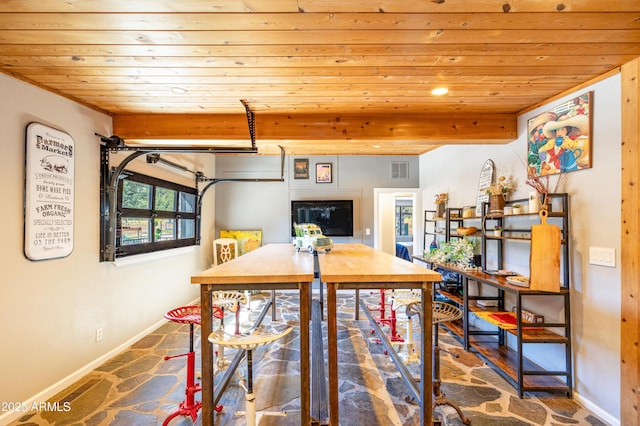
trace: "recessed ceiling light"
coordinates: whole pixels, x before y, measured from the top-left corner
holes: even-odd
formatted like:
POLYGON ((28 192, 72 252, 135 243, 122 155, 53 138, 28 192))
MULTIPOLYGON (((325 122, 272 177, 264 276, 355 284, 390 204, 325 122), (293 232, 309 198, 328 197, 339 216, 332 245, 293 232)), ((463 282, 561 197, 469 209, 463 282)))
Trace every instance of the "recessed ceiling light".
POLYGON ((448 94, 448 89, 444 87, 439 87, 441 88, 436 88, 431 91, 432 95, 437 96, 441 96, 446 94, 447 92, 448 94))
POLYGON ((171 87, 170 90, 172 93, 177 94, 186 94, 188 91, 185 89, 178 87, 171 87))
POLYGON ((378 145, 373 145, 372 147, 376 149, 380 148, 382 146, 378 145))

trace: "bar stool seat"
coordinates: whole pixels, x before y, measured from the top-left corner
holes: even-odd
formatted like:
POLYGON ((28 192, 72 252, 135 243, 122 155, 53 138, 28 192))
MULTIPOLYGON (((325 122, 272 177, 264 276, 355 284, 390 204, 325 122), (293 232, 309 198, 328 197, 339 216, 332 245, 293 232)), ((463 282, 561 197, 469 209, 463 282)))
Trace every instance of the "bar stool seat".
MULTIPOLYGON (((240 335, 240 304, 248 302, 247 301, 246 295, 237 291, 217 291, 212 293, 212 305, 222 310, 223 314, 225 309, 228 309, 235 314, 235 334, 240 335)), ((224 346, 219 345, 217 353, 217 360, 216 364, 219 370, 224 370, 229 365, 229 361, 224 357, 224 346)), ((220 329, 224 331, 224 314, 220 320, 220 329)))
POLYGON ((217 291, 212 293, 212 304, 217 307, 230 309, 232 312, 236 312, 239 303, 246 303, 246 297, 244 294, 237 291, 217 291))
POLYGON ((259 423, 261 416, 286 416, 286 412, 264 412, 256 413, 256 395, 253 388, 253 350, 261 346, 267 345, 285 336, 291 332, 293 328, 288 326, 284 331, 278 332, 273 332, 265 331, 261 328, 256 329, 253 333, 246 335, 240 335, 227 333, 223 330, 217 330, 213 332, 208 336, 208 340, 212 343, 224 347, 246 351, 247 367, 247 383, 246 388, 242 380, 240 384, 245 389, 245 411, 236 411, 234 415, 238 416, 245 415, 247 426, 254 426, 259 423))

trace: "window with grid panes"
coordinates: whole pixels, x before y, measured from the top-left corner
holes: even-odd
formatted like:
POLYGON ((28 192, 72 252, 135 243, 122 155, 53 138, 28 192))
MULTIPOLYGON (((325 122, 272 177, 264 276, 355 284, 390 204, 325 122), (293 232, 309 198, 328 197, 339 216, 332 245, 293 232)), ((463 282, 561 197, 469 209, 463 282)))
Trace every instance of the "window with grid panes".
POLYGON ((118 191, 118 213, 116 247, 116 258, 130 255, 188 246, 196 244, 196 217, 197 189, 132 172, 126 171, 126 178, 120 180, 118 191))

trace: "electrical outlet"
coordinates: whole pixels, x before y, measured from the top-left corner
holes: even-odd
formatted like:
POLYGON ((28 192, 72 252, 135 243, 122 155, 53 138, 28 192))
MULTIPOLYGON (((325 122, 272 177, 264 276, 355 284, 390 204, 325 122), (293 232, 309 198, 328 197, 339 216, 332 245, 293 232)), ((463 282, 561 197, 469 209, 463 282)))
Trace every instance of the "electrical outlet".
POLYGON ((95 338, 96 342, 99 342, 103 340, 103 328, 97 328, 95 338))

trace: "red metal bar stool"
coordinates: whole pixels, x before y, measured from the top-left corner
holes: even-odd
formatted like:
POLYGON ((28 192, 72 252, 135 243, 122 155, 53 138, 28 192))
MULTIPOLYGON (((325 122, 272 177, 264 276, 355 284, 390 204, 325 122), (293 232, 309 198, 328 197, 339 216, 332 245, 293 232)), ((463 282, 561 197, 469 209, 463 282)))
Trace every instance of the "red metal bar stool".
MULTIPOLYGON (((390 310, 390 317, 385 319, 386 305, 385 292, 384 288, 379 290, 380 296, 380 301, 378 307, 373 306, 368 309, 374 311, 380 311, 380 317, 376 318, 376 322, 381 325, 386 325, 390 326, 390 334, 388 334, 388 337, 391 342, 404 342, 404 339, 398 334, 397 329, 397 323, 396 310, 392 307, 390 310)), ((372 329, 371 332, 372 334, 376 331, 372 329)), ((376 342, 380 343, 378 338, 376 342)), ((374 294, 373 292, 370 294, 374 294)))
MULTIPOLYGON (((189 333, 190 339, 188 353, 172 356, 165 356, 164 361, 175 358, 187 356, 187 379, 185 391, 185 400, 181 402, 178 409, 167 417, 163 423, 163 426, 167 426, 172 419, 178 416, 190 416, 195 423, 198 413, 202 405, 202 401, 195 401, 195 394, 201 390, 201 385, 195 383, 195 362, 194 339, 194 324, 200 325, 201 321, 201 307, 197 305, 192 306, 185 306, 173 309, 164 315, 165 319, 178 323, 189 324, 190 329, 189 333)), ((213 315, 217 318, 221 319, 223 315, 222 309, 213 306, 213 315)), ((222 406, 214 407, 217 412, 222 411, 222 406)))

